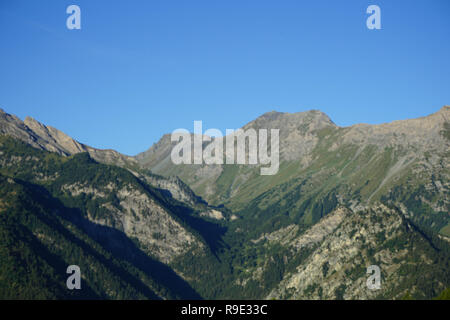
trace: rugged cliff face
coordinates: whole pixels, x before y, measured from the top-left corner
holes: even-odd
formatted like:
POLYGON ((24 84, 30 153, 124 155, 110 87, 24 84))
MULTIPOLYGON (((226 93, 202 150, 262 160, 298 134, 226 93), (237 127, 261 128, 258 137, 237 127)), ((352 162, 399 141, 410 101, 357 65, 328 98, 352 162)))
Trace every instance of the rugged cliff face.
POLYGON ((132 239, 137 239, 141 247, 146 253, 162 262, 168 263, 175 257, 182 254, 193 246, 198 247, 202 246, 201 242, 170 215, 169 210, 162 205, 144 190, 131 183, 123 185, 111 183, 105 186, 92 187, 88 184, 77 183, 62 184, 61 190, 70 196, 75 198, 81 195, 102 202, 101 207, 107 210, 108 214, 106 215, 97 216, 91 212, 87 211, 87 217, 89 221, 101 226, 106 226, 120 231, 132 239), (110 201, 112 193, 114 196, 114 200, 110 201))
POLYGON ((285 275, 283 279, 267 297, 282 299, 350 299, 401 298, 409 294, 418 294, 425 298, 422 289, 437 276, 442 278, 434 283, 434 290, 441 291, 445 289, 448 275, 445 265, 439 266, 434 259, 439 259, 439 250, 405 218, 399 210, 381 205, 376 205, 356 212, 340 208, 335 210, 301 236, 289 238, 289 234, 280 230, 277 237, 271 239, 269 234, 267 241, 281 241, 292 250, 300 251, 308 247, 314 249, 309 257, 293 271, 285 275), (369 290, 366 283, 368 278, 366 271, 369 265, 376 265, 381 269, 382 282, 380 290, 369 290), (421 280, 416 279, 418 274, 422 275, 421 280))

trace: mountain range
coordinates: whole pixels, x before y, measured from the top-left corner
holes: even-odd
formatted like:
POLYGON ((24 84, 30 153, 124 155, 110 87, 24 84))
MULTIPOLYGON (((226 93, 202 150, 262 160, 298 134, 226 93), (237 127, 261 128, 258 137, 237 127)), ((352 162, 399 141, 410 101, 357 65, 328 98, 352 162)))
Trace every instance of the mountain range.
POLYGON ((113 150, 100 150, 79 142, 60 131, 28 117, 24 121, 0 109, 0 298, 27 299, 367 299, 433 299, 450 287, 450 223, 449 206, 450 106, 444 106, 437 112, 425 117, 376 125, 360 124, 340 128, 325 114, 317 110, 295 113, 268 112, 248 124, 241 129, 280 129, 280 165, 278 173, 272 176, 260 175, 259 165, 176 165, 169 159, 174 144, 167 133, 146 152, 130 157, 113 150), (65 286, 67 265, 81 266, 83 290, 68 290, 65 286), (380 290, 370 290, 366 285, 366 268, 371 265, 379 266, 382 278, 380 290))

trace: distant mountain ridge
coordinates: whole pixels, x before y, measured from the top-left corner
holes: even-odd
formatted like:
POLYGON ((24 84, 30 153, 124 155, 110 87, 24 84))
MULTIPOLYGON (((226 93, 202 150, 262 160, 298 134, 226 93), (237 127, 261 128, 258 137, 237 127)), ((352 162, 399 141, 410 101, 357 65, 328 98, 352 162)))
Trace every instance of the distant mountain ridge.
MULTIPOLYGON (((280 129, 280 157, 281 165, 280 172, 271 179, 260 177, 255 177, 255 166, 237 166, 217 165, 213 166, 197 165, 174 165, 170 160, 170 152, 175 143, 170 142, 170 135, 165 135, 147 151, 137 155, 135 159, 143 166, 160 175, 177 175, 197 193, 209 202, 216 204, 228 202, 234 206, 239 206, 237 197, 233 200, 233 195, 246 190, 254 189, 250 181, 270 181, 271 185, 285 181, 294 177, 303 170, 313 165, 314 161, 323 162, 333 154, 347 153, 352 148, 350 162, 354 161, 364 153, 364 149, 375 148, 380 154, 387 148, 402 149, 402 155, 393 170, 400 171, 422 156, 427 152, 441 154, 450 147, 448 138, 450 113, 450 106, 444 106, 437 112, 431 115, 417 119, 403 120, 377 125, 358 124, 348 127, 338 127, 322 112, 315 110, 291 114, 287 113, 271 112, 264 114, 242 128, 280 129)), ((393 172, 386 171, 383 175, 390 176, 393 172)), ((257 196, 258 187, 253 194, 257 196)), ((361 163, 362 167, 368 163, 361 163)), ((247 196, 243 202, 247 202, 247 196)))
POLYGON ((360 124, 348 127, 337 127, 328 116, 317 110, 291 114, 275 112, 266 113, 242 127, 257 129, 280 129, 280 170, 275 176, 260 176, 258 165, 174 165, 169 157, 173 144, 166 134, 148 150, 134 157, 125 156, 115 151, 96 149, 78 142, 60 131, 28 117, 23 121, 0 110, 0 272, 0 298, 26 298, 181 299, 186 298, 233 299, 400 299, 404 297, 429 300, 450 287, 450 107, 446 106, 437 112, 426 117, 377 125, 360 124), (85 279, 88 290, 78 294, 68 294, 64 287, 65 265, 79 263, 87 273, 85 279), (374 263, 381 268, 384 282, 381 290, 371 291, 366 287, 366 267, 374 263), (18 296, 11 296, 13 284, 20 287, 18 296))
POLYGON ((101 162, 105 163, 121 165, 133 165, 136 161, 131 157, 123 155, 116 151, 112 150, 103 150, 90 147, 75 140, 58 129, 45 125, 30 117, 26 117, 24 121, 13 115, 8 114, 2 109, 0 109, 0 134, 6 134, 19 139, 27 143, 36 148, 53 152, 66 156, 82 152, 87 152, 95 159, 101 162))

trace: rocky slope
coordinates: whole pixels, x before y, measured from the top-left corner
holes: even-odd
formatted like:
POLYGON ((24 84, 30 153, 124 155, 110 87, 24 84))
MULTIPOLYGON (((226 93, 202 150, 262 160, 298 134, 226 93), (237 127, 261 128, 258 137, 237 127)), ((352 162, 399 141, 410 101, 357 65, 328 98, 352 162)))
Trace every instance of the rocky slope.
POLYGON ((279 241, 296 251, 309 247, 314 249, 307 259, 293 271, 285 275, 283 279, 267 297, 282 299, 352 299, 401 298, 407 295, 423 295, 423 287, 433 282, 433 290, 439 292, 445 289, 449 274, 445 266, 449 263, 448 256, 439 257, 439 249, 435 248, 397 209, 379 205, 356 212, 346 209, 340 208, 331 213, 303 235, 289 239, 287 233, 272 239, 268 237, 267 241, 279 241), (381 288, 377 290, 368 290, 366 268, 371 265, 377 265, 381 271, 382 281, 381 288), (438 266, 436 259, 445 259, 445 264, 438 266), (417 280, 418 273, 423 275, 417 280))
MULTIPOLYGON (((23 142, 3 134, 0 138, 0 174, 12 181, 16 181, 32 190, 23 195, 23 201, 38 202, 43 201, 37 210, 33 204, 29 209, 34 214, 39 214, 36 210, 43 211, 47 215, 46 219, 62 219, 69 231, 51 230, 57 226, 50 225, 45 232, 33 231, 32 241, 41 244, 52 238, 52 233, 71 232, 75 229, 90 241, 101 247, 120 264, 127 264, 127 269, 137 272, 137 280, 125 280, 130 277, 124 270, 118 271, 113 268, 120 278, 131 285, 142 287, 138 293, 132 290, 108 292, 109 280, 102 283, 97 283, 96 294, 103 297, 116 298, 183 298, 199 298, 198 294, 178 275, 168 266, 173 259, 182 257, 189 250, 199 250, 208 254, 208 244, 188 219, 191 209, 180 203, 173 204, 172 198, 168 198, 157 189, 139 179, 126 169, 98 163, 86 153, 79 153, 67 157, 34 148, 23 142), (147 278, 153 279, 148 283, 147 278)), ((91 275, 91 281, 101 281, 92 268, 100 268, 93 262, 93 266, 87 266, 83 256, 71 258, 71 264, 82 265, 91 275)), ((0 212, 8 218, 12 213, 10 207, 4 205, 13 199, 14 194, 6 193, 0 199, 0 212)), ((34 228, 25 217, 18 222, 14 222, 13 227, 5 226, 8 230, 12 228, 34 228)), ((58 251, 55 255, 66 261, 69 252, 58 251)), ((70 235, 66 241, 66 247, 72 247, 70 235)), ((33 252, 36 256, 33 260, 39 259, 39 252, 33 252)), ((13 201, 12 205, 20 205, 20 201, 13 201)), ((7 191, 7 187, 4 183, 1 190, 7 191)), ((25 213, 18 209, 19 216, 25 213)), ((65 272, 65 270, 55 270, 55 272, 65 272)), ((10 284, 1 282, 0 286, 10 284)), ((98 263, 103 264, 102 257, 98 263)), ((81 294, 82 298, 90 298, 81 294)))
MULTIPOLYGON (((77 154, 68 158, 50 157, 48 153, 36 151, 24 145, 19 149, 12 146, 16 141, 3 137, 1 141, 0 150, 2 154, 0 161, 0 168, 3 173, 19 178, 26 177, 26 181, 36 184, 42 184, 56 196, 60 198, 68 198, 70 202, 75 202, 86 218, 95 225, 109 227, 124 233, 129 237, 137 239, 145 252, 163 262, 168 263, 173 257, 181 254, 192 246, 198 247, 202 245, 193 234, 184 228, 165 204, 163 196, 150 186, 143 183, 125 169, 103 165, 94 161, 85 153, 77 154)), ((115 239, 110 239, 112 244, 115 239)))
MULTIPOLYGON (((180 291, 175 280, 172 284, 160 279, 161 270, 154 267, 155 261, 147 260, 147 267, 143 267, 101 244, 85 231, 81 224, 74 222, 76 211, 63 205, 56 199, 35 185, 0 174, 0 298, 5 299, 160 299, 194 297, 189 290, 180 291), (66 267, 74 264, 80 267, 82 279, 82 290, 66 290, 66 267)), ((124 242, 122 246, 136 253, 136 249, 124 242)), ((121 236, 116 234, 117 241, 121 236)))
POLYGON ((178 178, 174 177, 167 179, 161 176, 157 176, 149 173, 145 170, 141 170, 137 160, 133 157, 124 155, 114 150, 104 150, 91 147, 75 140, 58 129, 45 125, 30 117, 26 117, 24 122, 15 116, 7 113, 2 109, 0 109, 0 134, 4 134, 20 140, 38 149, 56 153, 63 156, 68 156, 84 152, 87 152, 92 158, 101 163, 115 165, 128 169, 135 175, 158 188, 166 190, 170 196, 177 200, 192 206, 203 205, 207 205, 201 198, 194 194, 192 190, 178 178))
POLYGON ((13 115, 8 114, 2 109, 0 109, 0 134, 5 134, 21 140, 36 148, 52 152, 66 156, 76 154, 82 152, 87 152, 95 159, 100 162, 124 166, 135 164, 135 160, 131 157, 123 155, 113 150, 102 150, 93 148, 78 142, 59 130, 41 123, 28 116, 24 121, 13 115))

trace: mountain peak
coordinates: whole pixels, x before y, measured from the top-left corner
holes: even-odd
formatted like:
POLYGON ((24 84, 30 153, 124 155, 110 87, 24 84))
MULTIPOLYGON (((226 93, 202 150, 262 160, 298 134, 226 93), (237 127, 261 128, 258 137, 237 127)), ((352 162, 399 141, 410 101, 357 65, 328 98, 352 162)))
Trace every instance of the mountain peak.
POLYGON ((26 116, 25 121, 24 119, 25 124, 26 122, 33 123, 39 123, 40 125, 40 122, 35 119, 34 118, 30 116, 26 116))
POLYGON ((271 118, 279 116, 285 113, 281 112, 279 112, 275 110, 273 110, 268 112, 267 112, 263 114, 259 117, 257 118, 271 118))
POLYGON ((249 128, 264 128, 271 129, 269 128, 280 129, 295 129, 308 127, 308 130, 314 130, 322 128, 326 126, 336 126, 332 120, 324 113, 322 111, 313 109, 306 111, 293 113, 272 111, 263 114, 243 127, 244 129, 249 128))
POLYGON ((35 131, 34 128, 41 128, 41 130, 45 128, 46 130, 47 128, 47 127, 35 119, 30 116, 27 116, 24 121, 24 124, 34 131, 35 131))
POLYGON ((444 115, 445 116, 449 116, 450 114, 450 105, 444 105, 441 109, 436 112, 436 114, 444 115))

